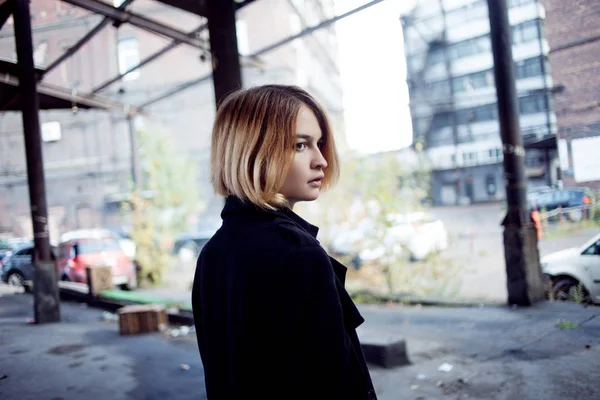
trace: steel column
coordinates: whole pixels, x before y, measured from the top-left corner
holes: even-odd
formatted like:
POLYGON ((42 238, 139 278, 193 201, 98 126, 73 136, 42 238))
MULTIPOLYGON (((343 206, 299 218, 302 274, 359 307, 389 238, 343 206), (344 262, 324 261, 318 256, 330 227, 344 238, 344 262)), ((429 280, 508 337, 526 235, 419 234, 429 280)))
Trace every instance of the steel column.
POLYGON ((60 320, 60 313, 58 297, 56 262, 52 254, 49 241, 48 218, 43 165, 43 155, 39 119, 39 100, 37 90, 37 81, 34 67, 30 9, 28 0, 15 0, 14 17, 14 28, 19 70, 19 83, 21 94, 22 115, 25 145, 31 214, 33 228, 35 273, 34 282, 34 313, 36 323, 56 322, 60 320))

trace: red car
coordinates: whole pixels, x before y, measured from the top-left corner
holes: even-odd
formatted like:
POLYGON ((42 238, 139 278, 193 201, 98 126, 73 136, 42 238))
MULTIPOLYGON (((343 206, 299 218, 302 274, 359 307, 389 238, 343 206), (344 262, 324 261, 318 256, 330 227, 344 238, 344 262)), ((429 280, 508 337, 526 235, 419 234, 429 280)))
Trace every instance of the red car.
POLYGON ((58 249, 58 260, 57 265, 59 279, 83 283, 87 283, 87 275, 86 268, 97 265, 112 266, 113 284, 127 290, 134 289, 137 285, 135 266, 131 260, 124 252, 114 238, 105 236, 93 230, 88 231, 75 231, 62 234, 58 249))

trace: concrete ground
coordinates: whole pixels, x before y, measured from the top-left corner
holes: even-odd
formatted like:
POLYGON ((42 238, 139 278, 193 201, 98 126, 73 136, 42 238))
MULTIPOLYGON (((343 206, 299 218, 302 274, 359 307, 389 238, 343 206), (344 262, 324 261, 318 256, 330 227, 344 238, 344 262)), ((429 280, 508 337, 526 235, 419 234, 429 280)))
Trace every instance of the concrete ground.
MULTIPOLYGON (((359 335, 403 336, 406 340, 412 365, 390 369, 370 367, 379 400, 418 399, 497 399, 542 400, 559 398, 572 399, 600 399, 600 382, 597 378, 600 367, 600 308, 572 304, 543 302, 531 308, 483 307, 467 308, 363 305, 359 307, 366 321, 359 329, 359 335)), ((61 303, 62 323, 39 325, 26 323, 32 315, 32 296, 28 294, 12 294, 0 285, 0 399, 78 399, 82 398, 131 399, 204 399, 202 366, 193 334, 175 337, 162 333, 125 337, 119 335, 117 322, 103 311, 67 302, 61 303)))

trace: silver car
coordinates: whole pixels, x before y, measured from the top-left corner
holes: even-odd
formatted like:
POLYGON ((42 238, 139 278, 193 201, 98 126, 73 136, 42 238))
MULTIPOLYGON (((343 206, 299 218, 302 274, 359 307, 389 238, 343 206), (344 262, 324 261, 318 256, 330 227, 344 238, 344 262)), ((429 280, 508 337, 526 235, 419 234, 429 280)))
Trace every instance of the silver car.
POLYGON ((582 301, 587 302, 600 303, 600 232, 581 247, 570 248, 553 253, 541 258, 541 262, 542 270, 551 283, 551 290, 552 298, 562 300, 572 299, 577 292, 582 301))

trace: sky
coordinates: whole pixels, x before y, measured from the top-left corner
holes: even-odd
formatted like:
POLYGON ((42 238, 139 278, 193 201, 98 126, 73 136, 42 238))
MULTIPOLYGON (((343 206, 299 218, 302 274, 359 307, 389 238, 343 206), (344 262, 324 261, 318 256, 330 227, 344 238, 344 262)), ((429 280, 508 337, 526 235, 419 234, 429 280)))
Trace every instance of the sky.
MULTIPOLYGON (((347 143, 351 149, 366 154, 401 149, 411 144, 412 130, 408 105, 408 90, 406 84, 406 66, 403 49, 403 42, 400 15, 408 10, 415 1, 397 0, 386 0, 336 22, 341 74, 344 93, 344 106, 347 143)), ((336 16, 369 2, 369 0, 336 0, 336 16)))

